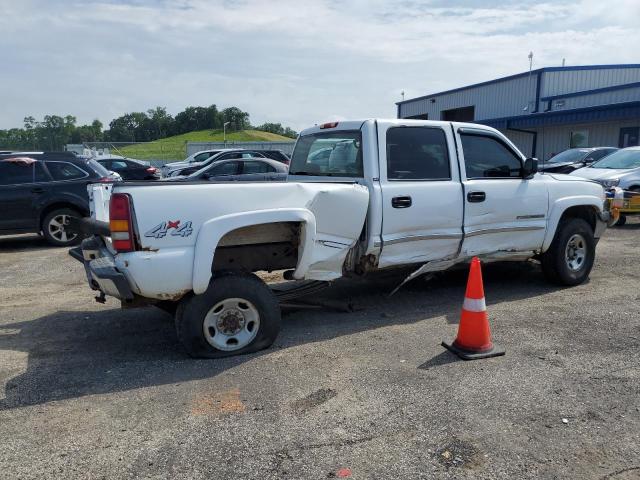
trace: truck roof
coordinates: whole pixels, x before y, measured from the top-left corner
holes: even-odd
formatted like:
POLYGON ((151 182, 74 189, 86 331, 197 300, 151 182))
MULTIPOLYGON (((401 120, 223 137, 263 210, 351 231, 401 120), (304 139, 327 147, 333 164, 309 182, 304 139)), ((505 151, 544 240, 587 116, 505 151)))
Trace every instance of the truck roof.
POLYGON ((342 120, 317 124, 301 131, 300 136, 327 131, 331 131, 332 129, 341 130, 359 130, 365 122, 383 122, 396 123, 405 125, 410 124, 414 124, 417 126, 435 126, 439 127, 448 126, 453 124, 460 127, 466 127, 496 132, 496 129, 477 123, 442 121, 444 120, 418 120, 390 118, 368 118, 366 119, 342 120))

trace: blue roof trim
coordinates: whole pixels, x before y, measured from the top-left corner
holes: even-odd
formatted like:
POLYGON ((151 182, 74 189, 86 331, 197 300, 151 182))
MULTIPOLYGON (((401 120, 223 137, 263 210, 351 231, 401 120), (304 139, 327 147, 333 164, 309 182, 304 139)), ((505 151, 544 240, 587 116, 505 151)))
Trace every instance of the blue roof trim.
POLYGON ((614 69, 640 68, 640 64, 607 64, 603 65, 592 65, 576 66, 554 67, 545 67, 541 70, 553 72, 558 71, 567 71, 591 70, 614 69))
MULTIPOLYGON (((413 98, 396 103, 396 105, 400 105, 452 93, 473 88, 489 85, 522 77, 529 76, 529 71, 512 75, 461 87, 413 98)), ((569 71, 588 70, 615 69, 640 68, 640 64, 613 64, 609 65, 572 66, 558 67, 544 67, 530 71, 532 75, 544 72, 569 71)))
POLYGON ((577 123, 585 123, 612 120, 615 119, 636 119, 640 122, 640 101, 635 102, 629 102, 567 110, 545 112, 520 116, 480 120, 474 122, 500 129, 517 128, 527 128, 543 126, 577 123))
POLYGON ((593 94, 603 93, 607 92, 632 88, 640 87, 640 82, 635 82, 631 83, 623 84, 613 86, 575 92, 559 95, 549 96, 540 98, 540 101, 552 101, 557 99, 561 99, 568 98, 593 94))

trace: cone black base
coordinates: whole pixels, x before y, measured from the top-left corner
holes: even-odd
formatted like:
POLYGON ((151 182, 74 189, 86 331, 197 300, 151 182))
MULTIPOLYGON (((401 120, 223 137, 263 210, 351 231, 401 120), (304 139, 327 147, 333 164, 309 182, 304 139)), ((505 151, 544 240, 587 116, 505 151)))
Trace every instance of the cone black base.
POLYGON ((459 357, 464 360, 471 360, 487 358, 500 356, 505 355, 505 350, 494 344, 491 349, 480 352, 472 351, 464 349, 458 347, 453 343, 450 344, 443 341, 441 345, 459 357))

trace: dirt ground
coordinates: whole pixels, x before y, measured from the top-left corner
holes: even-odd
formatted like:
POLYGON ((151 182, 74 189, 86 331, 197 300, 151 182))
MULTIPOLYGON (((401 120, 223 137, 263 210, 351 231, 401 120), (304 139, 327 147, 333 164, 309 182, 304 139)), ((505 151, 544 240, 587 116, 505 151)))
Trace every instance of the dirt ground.
POLYGON ((640 223, 633 219, 626 227, 610 229, 599 244, 597 260, 589 283, 568 290, 548 285, 535 264, 493 264, 484 266, 486 292, 494 340, 508 351, 505 357, 463 363, 439 346, 441 341, 454 339, 464 291, 465 270, 443 273, 430 281, 416 280, 389 299, 388 295, 402 277, 389 274, 364 281, 340 281, 320 295, 350 302, 357 311, 302 310, 284 313, 282 331, 273 348, 256 354, 219 360, 193 360, 185 355, 176 340, 170 316, 156 309, 120 310, 114 299, 98 305, 86 284, 83 268, 63 250, 49 247, 37 236, 0 237, 0 477, 5 478, 129 478, 292 479, 537 478, 640 479, 640 240, 640 223))

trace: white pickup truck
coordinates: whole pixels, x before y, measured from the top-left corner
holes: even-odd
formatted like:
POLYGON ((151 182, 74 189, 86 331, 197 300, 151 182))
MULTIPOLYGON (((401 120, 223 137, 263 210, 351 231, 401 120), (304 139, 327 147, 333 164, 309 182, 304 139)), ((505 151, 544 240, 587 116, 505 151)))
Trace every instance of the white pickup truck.
POLYGON ((415 265, 417 274, 447 269, 476 255, 486 260, 514 260, 539 259, 547 279, 567 286, 584 282, 593 265, 597 240, 612 219, 599 184, 564 175, 537 173, 537 160, 525 158, 509 140, 496 130, 481 125, 435 121, 370 119, 322 124, 303 131, 296 142, 287 183, 142 183, 98 184, 89 186, 94 234, 69 253, 83 262, 91 288, 122 300, 124 306, 158 302, 175 302, 177 335, 189 354, 198 357, 216 357, 251 352, 270 346, 278 333, 280 321, 279 303, 273 292, 254 272, 286 270, 285 279, 329 281, 347 275, 363 275, 372 270, 415 265))

